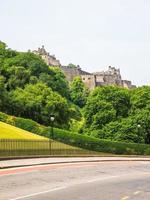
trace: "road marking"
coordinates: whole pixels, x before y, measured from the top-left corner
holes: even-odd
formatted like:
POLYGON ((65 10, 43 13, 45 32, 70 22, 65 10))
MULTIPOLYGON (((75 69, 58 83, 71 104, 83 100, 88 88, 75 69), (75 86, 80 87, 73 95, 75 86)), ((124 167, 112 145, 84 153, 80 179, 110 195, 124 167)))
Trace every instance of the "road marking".
POLYGON ((28 195, 21 196, 16 198, 10 199, 8 200, 18 200, 28 198, 42 194, 43 194, 55 191, 64 189, 67 187, 62 186, 64 187, 60 187, 54 188, 49 190, 36 193, 35 193, 28 195))
POLYGON ((125 200, 129 199, 129 196, 124 196, 126 197, 121 198, 121 200, 125 200))
POLYGON ((136 195, 138 194, 141 193, 141 191, 137 191, 132 194, 136 195))
POLYGON ((108 176, 110 177, 105 177, 101 178, 103 177, 95 179, 94 179, 87 181, 86 182, 86 183, 90 183, 98 181, 105 180, 113 178, 116 178, 120 176, 108 176))

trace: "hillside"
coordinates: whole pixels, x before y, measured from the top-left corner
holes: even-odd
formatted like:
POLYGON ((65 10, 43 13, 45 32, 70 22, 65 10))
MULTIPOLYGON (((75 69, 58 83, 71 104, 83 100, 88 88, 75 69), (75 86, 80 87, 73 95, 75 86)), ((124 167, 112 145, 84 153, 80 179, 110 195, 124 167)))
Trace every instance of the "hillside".
POLYGON ((17 157, 28 156, 28 157, 32 156, 36 156, 59 155, 82 155, 80 154, 87 155, 92 154, 93 152, 69 145, 68 145, 64 143, 53 140, 49 140, 48 138, 40 136, 24 130, 0 121, 0 158, 9 157, 17 157))
POLYGON ((27 139, 42 140, 47 140, 47 139, 43 137, 29 132, 16 127, 10 125, 2 122, 0 122, 0 139, 27 139))

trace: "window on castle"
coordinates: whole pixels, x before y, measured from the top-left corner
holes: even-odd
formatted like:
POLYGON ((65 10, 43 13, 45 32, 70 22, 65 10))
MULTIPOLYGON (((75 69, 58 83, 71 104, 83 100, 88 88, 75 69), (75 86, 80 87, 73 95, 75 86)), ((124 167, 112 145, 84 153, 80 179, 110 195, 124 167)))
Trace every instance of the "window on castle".
POLYGON ((82 80, 85 80, 85 78, 82 78, 82 80))
POLYGON ((89 76, 88 80, 92 79, 90 78, 89 76))

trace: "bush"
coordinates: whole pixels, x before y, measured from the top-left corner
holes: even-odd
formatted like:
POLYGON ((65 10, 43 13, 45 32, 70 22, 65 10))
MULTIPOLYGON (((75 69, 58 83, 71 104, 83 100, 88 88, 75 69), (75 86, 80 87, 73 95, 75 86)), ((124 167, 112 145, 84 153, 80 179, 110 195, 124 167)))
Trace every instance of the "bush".
POLYGON ((14 124, 15 126, 30 132, 37 133, 38 134, 39 133, 39 129, 38 124, 34 121, 29 119, 19 118, 15 118, 14 124))
POLYGON ((126 150, 126 154, 131 155, 135 155, 136 154, 135 150, 127 147, 126 150))
POLYGON ((8 117, 9 116, 1 112, 0 113, 0 121, 5 122, 6 122, 6 121, 8 117))
MULTIPOLYGON (((61 142, 75 146, 81 147, 81 148, 90 150, 94 151, 119 154, 139 155, 144 155, 146 151, 147 155, 150 155, 150 152, 148 152, 148 149, 150 149, 150 145, 131 143, 117 142, 106 140, 104 140, 92 137, 86 135, 82 135, 64 130, 54 128, 54 139, 61 142)), ((42 135, 46 136, 47 137, 51 137, 51 128, 49 127, 43 128, 42 135)))
POLYGON ((144 151, 144 155, 150 155, 150 148, 149 148, 144 151))

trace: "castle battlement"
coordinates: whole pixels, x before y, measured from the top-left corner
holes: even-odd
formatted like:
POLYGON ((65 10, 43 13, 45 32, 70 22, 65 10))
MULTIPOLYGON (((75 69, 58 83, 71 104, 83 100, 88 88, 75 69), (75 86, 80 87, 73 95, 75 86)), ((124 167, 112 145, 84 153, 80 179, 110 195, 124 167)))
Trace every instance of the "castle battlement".
POLYGON ((60 68, 63 72, 65 74, 66 78, 69 82, 73 81, 73 80, 76 76, 80 76, 85 85, 91 90, 98 86, 111 85, 115 85, 126 88, 132 88, 137 86, 132 85, 131 81, 126 80, 122 80, 120 69, 114 68, 116 67, 109 66, 107 70, 105 71, 89 73, 90 72, 83 71, 79 65, 74 67, 67 66, 63 66, 61 65, 59 59, 58 61, 54 55, 50 55, 45 49, 43 45, 42 48, 38 48, 38 50, 34 50, 33 53, 34 53, 42 57, 42 58, 46 63, 47 65, 52 66, 60 67, 60 68))
POLYGON ((55 55, 50 55, 50 53, 48 53, 45 49, 43 44, 41 49, 39 46, 38 50, 34 50, 33 53, 42 57, 42 58, 46 63, 47 65, 52 66, 61 66, 60 61, 56 59, 55 55))

